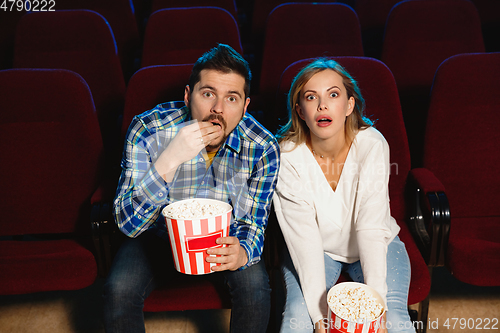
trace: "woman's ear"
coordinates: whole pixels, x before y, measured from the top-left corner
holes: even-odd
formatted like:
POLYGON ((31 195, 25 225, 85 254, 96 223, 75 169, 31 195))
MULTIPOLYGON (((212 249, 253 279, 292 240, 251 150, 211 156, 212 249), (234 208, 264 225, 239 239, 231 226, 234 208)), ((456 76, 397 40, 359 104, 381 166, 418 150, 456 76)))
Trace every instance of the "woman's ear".
POLYGON ((353 111, 355 106, 355 100, 353 96, 351 96, 348 101, 348 109, 346 115, 346 117, 350 115, 353 111))
POLYGON ((299 117, 303 120, 305 120, 304 114, 302 109, 297 102, 295 105, 295 109, 299 117))

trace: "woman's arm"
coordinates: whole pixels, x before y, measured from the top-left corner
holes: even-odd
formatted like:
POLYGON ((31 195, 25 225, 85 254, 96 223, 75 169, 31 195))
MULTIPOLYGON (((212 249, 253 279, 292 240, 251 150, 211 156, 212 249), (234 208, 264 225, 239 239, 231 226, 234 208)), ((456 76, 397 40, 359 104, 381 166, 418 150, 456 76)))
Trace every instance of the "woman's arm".
POLYGON ((304 180, 286 158, 282 158, 282 164, 280 170, 274 199, 274 203, 277 217, 292 260, 300 281, 304 297, 313 323, 325 317, 327 313, 326 288, 323 245, 322 240, 316 220, 316 215, 313 202, 314 195, 304 180))
POLYGON ((359 201, 358 212, 355 220, 360 259, 364 277, 365 283, 378 291, 385 300, 387 291, 386 278, 386 273, 387 269, 386 258, 387 248, 388 242, 392 235, 390 225, 391 221, 389 201, 388 185, 390 169, 389 156, 389 147, 383 136, 380 141, 371 146, 365 158, 362 162, 357 193, 359 201))

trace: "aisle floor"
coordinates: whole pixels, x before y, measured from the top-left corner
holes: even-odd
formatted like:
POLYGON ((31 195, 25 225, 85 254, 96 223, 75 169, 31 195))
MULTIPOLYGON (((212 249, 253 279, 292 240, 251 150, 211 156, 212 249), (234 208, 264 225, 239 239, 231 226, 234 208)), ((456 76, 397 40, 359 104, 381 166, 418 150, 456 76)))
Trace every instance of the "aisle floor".
MULTIPOLYGON (((99 279, 91 286, 80 291, 39 293, 27 295, 0 296, 0 333, 104 333, 101 321, 101 301, 100 296, 102 288, 103 280, 99 279)), ((478 287, 465 284, 457 280, 444 268, 435 268, 433 274, 433 284, 430 300, 429 323, 428 333, 443 332, 453 333, 464 332, 491 332, 500 331, 500 287, 478 287)), ((167 313, 145 313, 146 329, 148 333, 198 333, 229 332, 230 310, 203 310, 199 311, 171 312, 167 313)))

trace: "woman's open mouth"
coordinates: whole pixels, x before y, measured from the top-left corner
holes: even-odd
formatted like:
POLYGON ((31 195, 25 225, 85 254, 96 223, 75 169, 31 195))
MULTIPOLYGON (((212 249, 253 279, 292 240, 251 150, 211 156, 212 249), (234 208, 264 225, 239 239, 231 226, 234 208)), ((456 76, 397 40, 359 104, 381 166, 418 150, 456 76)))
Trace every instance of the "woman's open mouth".
POLYGON ((328 116, 320 116, 316 118, 317 125, 320 127, 325 127, 329 126, 332 122, 332 119, 328 116))

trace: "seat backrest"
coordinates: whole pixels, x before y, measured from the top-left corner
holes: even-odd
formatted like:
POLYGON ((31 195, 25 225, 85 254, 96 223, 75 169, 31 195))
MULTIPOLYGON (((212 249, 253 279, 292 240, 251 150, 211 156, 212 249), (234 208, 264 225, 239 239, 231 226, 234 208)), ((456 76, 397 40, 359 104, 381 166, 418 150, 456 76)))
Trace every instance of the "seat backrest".
MULTIPOLYGON (((294 1, 280 0, 254 0, 253 4, 251 28, 253 39, 256 40, 263 39, 265 31, 266 23, 268 16, 272 11, 276 7, 285 3, 293 2, 294 1)), ((317 1, 309 0, 303 1, 303 3, 310 2, 336 2, 331 0, 321 0, 317 1)))
POLYGON ((500 121, 500 96, 497 91, 500 86, 500 53, 480 53, 476 54, 464 54, 451 57, 441 64, 437 71, 432 88, 431 99, 425 136, 424 155, 424 166, 433 172, 444 185, 449 200, 452 217, 491 216, 500 216, 499 194, 500 180, 498 176, 500 137, 497 125, 500 121))
POLYGON ((116 119, 123 111, 125 84, 114 37, 109 25, 102 15, 90 10, 69 10, 65 11, 31 13, 23 16, 17 28, 14 58, 14 68, 46 68, 71 70, 79 74, 85 79, 91 90, 104 139, 106 140, 116 126, 116 119))
POLYGON ((381 60, 390 68, 394 75, 401 94, 412 93, 428 95, 435 72, 442 61, 455 54, 474 52, 485 52, 479 16, 474 4, 467 0, 407 0, 399 3, 393 7, 387 19, 381 60))
POLYGON ((138 50, 140 46, 140 41, 138 28, 133 5, 130 0, 73 0, 62 2, 57 4, 57 9, 86 9, 94 11, 102 15, 109 23, 111 27, 117 44, 118 52, 124 71, 128 74, 132 69, 135 56, 138 56, 138 50))
POLYGON ((361 28, 361 32, 363 39, 363 43, 365 56, 373 57, 380 59, 382 51, 384 32, 387 17, 390 11, 395 4, 402 0, 379 0, 375 1, 371 0, 356 0, 354 7, 359 19, 361 28))
MULTIPOLYGON (((401 220, 405 219, 405 198, 404 194, 407 176, 410 169, 410 155, 397 88, 392 74, 385 64, 376 59, 363 57, 347 57, 332 57, 349 72, 358 83, 366 104, 365 115, 375 122, 375 126, 385 137, 390 147, 391 171, 390 183, 391 213, 396 219, 401 220)), ((277 95, 276 110, 280 113, 279 117, 287 121, 286 108, 286 98, 293 79, 303 67, 304 67, 314 59, 304 59, 291 64, 283 73, 277 95)))
POLYGON ((16 27, 21 18, 26 12, 14 11, 12 12, 0 10, 0 70, 5 69, 12 68, 14 49, 14 43, 16 27))
POLYGON ((352 8, 346 5, 337 3, 288 3, 276 7, 271 13, 267 21, 263 54, 260 74, 259 93, 265 98, 269 97, 274 98, 281 74, 287 66, 295 61, 306 58, 322 56, 362 56, 363 52, 359 22, 355 13, 352 8), (313 19, 304 22, 304 15, 313 19))
POLYGON ((39 69, 12 69, 0 71, 0 138, 0 149, 2 153, 2 169, 0 180, 6 190, 0 192, 0 206, 3 212, 0 230, 0 235, 12 235, 79 232, 89 232, 90 198, 97 187, 101 168, 102 144, 96 114, 89 87, 80 75, 67 70, 39 69))
POLYGON ((171 8, 186 7, 198 7, 209 6, 222 8, 226 10, 232 15, 236 21, 238 16, 237 8, 235 0, 192 0, 188 1, 182 0, 152 0, 151 12, 153 13, 158 10, 171 8))
POLYGON ((184 99, 184 88, 188 83, 193 64, 182 64, 180 65, 165 65, 145 67, 136 72, 130 80, 127 88, 125 104, 122 127, 122 140, 124 139, 129 126, 134 116, 142 113, 155 107, 157 104, 172 101, 179 101, 184 99))
POLYGON ((354 9, 358 15, 360 23, 362 29, 367 28, 384 28, 388 15, 394 5, 395 5, 402 0, 380 0, 376 1, 368 0, 356 0, 354 9))
POLYGON ((204 53, 220 43, 228 44, 242 55, 242 48, 238 26, 234 18, 227 10, 216 7, 187 7, 183 8, 162 9, 153 13, 150 17, 146 28, 142 58, 142 67, 157 65, 164 65, 194 63, 204 53))

